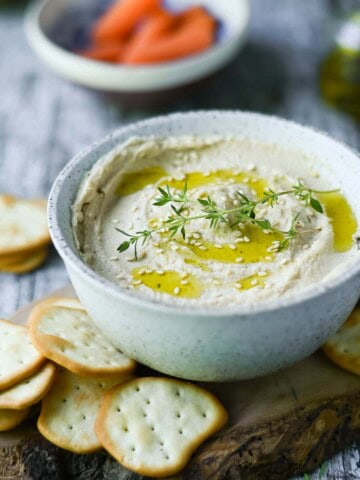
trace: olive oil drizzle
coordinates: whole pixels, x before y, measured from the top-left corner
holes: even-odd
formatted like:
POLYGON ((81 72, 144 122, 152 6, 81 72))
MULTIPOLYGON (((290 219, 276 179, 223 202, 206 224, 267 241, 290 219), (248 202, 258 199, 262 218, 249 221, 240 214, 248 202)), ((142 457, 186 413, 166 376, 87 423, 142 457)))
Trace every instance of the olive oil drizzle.
MULTIPOLYGON (((273 262, 277 256, 272 246, 283 239, 283 235, 275 232, 266 233, 262 230, 250 225, 242 231, 243 241, 236 240, 232 243, 216 243, 201 239, 188 242, 172 239, 172 243, 177 243, 184 262, 205 271, 212 271, 208 266, 208 262, 215 262, 232 264, 267 263, 273 262)), ((212 184, 226 184, 231 183, 242 184, 248 187, 254 196, 260 199, 267 185, 267 181, 250 172, 234 172, 224 169, 209 173, 195 172, 186 173, 180 178, 171 177, 162 167, 149 167, 139 171, 130 172, 124 176, 116 191, 118 195, 123 196, 135 193, 150 185, 155 187, 167 185, 171 188, 182 189, 185 181, 189 190, 212 184)), ((198 298, 207 286, 201 284, 195 275, 187 275, 186 279, 183 274, 171 270, 163 271, 140 267, 132 271, 134 289, 142 285, 165 294, 187 298, 198 298)), ((353 244, 353 236, 357 229, 357 223, 354 215, 345 197, 339 192, 324 195, 318 194, 319 199, 325 207, 326 214, 330 220, 334 233, 334 250, 338 252, 344 252, 350 249, 353 244)), ((238 280, 235 284, 239 291, 253 288, 266 286, 267 271, 266 276, 255 274, 238 280)), ((148 224, 156 225, 158 219, 151 219, 148 224)), ((163 244, 165 250, 170 242, 163 244)))
POLYGON ((185 298, 197 298, 201 296, 203 289, 199 281, 195 276, 185 273, 182 274, 178 272, 169 270, 154 270, 146 268, 137 268, 132 271, 133 281, 132 285, 135 287, 145 286, 159 292, 174 296, 179 296, 185 298))
POLYGON ((333 245, 336 252, 344 252, 350 249, 353 244, 353 236, 356 232, 358 227, 356 219, 349 204, 344 196, 340 193, 333 193, 325 195, 319 194, 319 198, 324 206, 326 214, 330 220, 334 234, 334 241, 333 245))

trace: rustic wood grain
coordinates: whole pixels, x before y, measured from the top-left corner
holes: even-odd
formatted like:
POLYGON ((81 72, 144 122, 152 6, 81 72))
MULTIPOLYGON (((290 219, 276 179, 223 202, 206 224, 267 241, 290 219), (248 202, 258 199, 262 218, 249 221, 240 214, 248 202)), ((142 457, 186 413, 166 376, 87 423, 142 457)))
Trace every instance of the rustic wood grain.
MULTIPOLYGON (((91 93, 56 78, 41 65, 27 46, 22 27, 22 9, 25 3, 13 0, 0 5, 0 191, 27 196, 47 195, 52 182, 60 170, 73 155, 102 136, 124 124, 157 113, 143 110, 125 111, 103 101, 91 93)), ((317 78, 318 65, 327 47, 337 12, 346 11, 359 3, 351 0, 312 0, 308 1, 290 0, 252 0, 253 14, 248 45, 231 67, 192 94, 185 94, 162 112, 203 108, 225 108, 254 110, 283 116, 324 130, 355 148, 360 146, 359 128, 350 118, 324 105, 318 95, 317 78)), ((0 317, 10 317, 16 309, 66 283, 67 277, 59 257, 54 252, 41 270, 25 276, 0 275, 0 317)), ((360 479, 360 455, 358 445, 331 460, 325 479, 360 479)), ((0 479, 13 478, 10 472, 2 471, 0 465, 0 479)), ((42 455, 48 456, 44 449, 42 455)))

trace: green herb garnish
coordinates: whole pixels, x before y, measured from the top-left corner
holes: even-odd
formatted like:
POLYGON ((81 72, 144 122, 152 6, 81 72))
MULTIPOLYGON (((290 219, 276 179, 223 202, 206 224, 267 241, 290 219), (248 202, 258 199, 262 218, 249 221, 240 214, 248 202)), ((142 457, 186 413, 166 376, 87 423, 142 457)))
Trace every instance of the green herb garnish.
POLYGON ((256 207, 266 204, 272 206, 276 205, 282 196, 293 195, 310 207, 318 213, 323 213, 324 209, 315 195, 320 194, 333 193, 339 190, 321 191, 308 188, 300 181, 289 190, 278 192, 267 188, 263 193, 263 197, 257 201, 253 201, 241 192, 237 192, 239 205, 231 209, 224 209, 218 206, 210 196, 193 200, 188 197, 187 181, 180 192, 172 191, 167 184, 164 188, 158 187, 159 195, 153 205, 160 207, 170 204, 172 214, 168 216, 161 226, 131 234, 116 227, 116 229, 129 239, 121 243, 117 250, 121 253, 127 250, 134 244, 135 258, 137 258, 137 249, 139 242, 143 245, 149 240, 154 233, 165 230, 169 232, 172 239, 179 232, 184 240, 186 236, 186 226, 194 220, 205 219, 209 221, 210 228, 214 228, 220 223, 226 224, 232 229, 241 224, 252 224, 265 231, 280 233, 284 236, 284 240, 277 246, 277 252, 286 249, 294 239, 313 230, 297 230, 297 223, 300 213, 296 214, 292 220, 289 230, 285 231, 278 230, 272 226, 269 220, 257 218, 256 213, 256 207), (201 209, 201 214, 189 217, 187 208, 191 205, 198 205, 201 209))

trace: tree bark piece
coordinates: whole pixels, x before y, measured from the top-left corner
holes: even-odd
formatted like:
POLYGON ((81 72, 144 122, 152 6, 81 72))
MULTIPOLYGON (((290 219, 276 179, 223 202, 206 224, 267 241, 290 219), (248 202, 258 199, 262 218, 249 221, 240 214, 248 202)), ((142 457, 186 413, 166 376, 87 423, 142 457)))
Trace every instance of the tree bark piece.
MULTIPOLYGON (((222 431, 208 441, 196 452, 181 478, 185 480, 256 480, 260 479, 275 480, 287 479, 293 475, 312 471, 332 455, 355 441, 360 441, 360 378, 333 365, 322 353, 318 353, 283 371, 263 378, 227 384, 201 384, 214 393, 223 403, 230 415, 229 423, 222 431)), ((52 445, 38 434, 30 422, 31 429, 23 427, 13 432, 0 434, 0 480, 72 480, 139 480, 143 478, 126 470, 104 452, 86 456, 71 454, 52 445)), ((16 314, 14 320, 20 323, 26 323, 29 307, 16 314)), ((68 288, 55 293, 58 296, 75 294, 68 288)), ((148 374, 147 368, 142 374, 148 374)))

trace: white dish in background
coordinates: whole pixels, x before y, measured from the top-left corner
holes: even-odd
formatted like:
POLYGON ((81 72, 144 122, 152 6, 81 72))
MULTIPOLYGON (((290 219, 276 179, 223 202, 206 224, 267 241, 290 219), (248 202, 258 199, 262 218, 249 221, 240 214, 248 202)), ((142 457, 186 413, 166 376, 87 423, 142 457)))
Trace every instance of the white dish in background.
MULTIPOLYGON (((201 0, 200 4, 209 9, 221 22, 220 37, 217 43, 207 51, 180 60, 147 66, 131 66, 108 64, 86 59, 69 51, 52 41, 53 31, 70 9, 74 9, 78 12, 85 11, 104 0, 36 0, 28 9, 25 18, 25 27, 28 40, 33 49, 48 67, 61 76, 71 81, 96 90, 115 93, 136 92, 146 93, 172 89, 193 83, 212 74, 231 61, 241 48, 245 40, 249 18, 249 0, 201 0)), ((62 27, 65 33, 74 34, 71 30, 77 21, 85 16, 80 14, 67 17, 67 21, 62 21, 62 27), (69 23, 68 18, 76 18, 73 25, 69 23)), ((176 10, 185 8, 194 4, 194 0, 167 0, 166 5, 176 10)))

